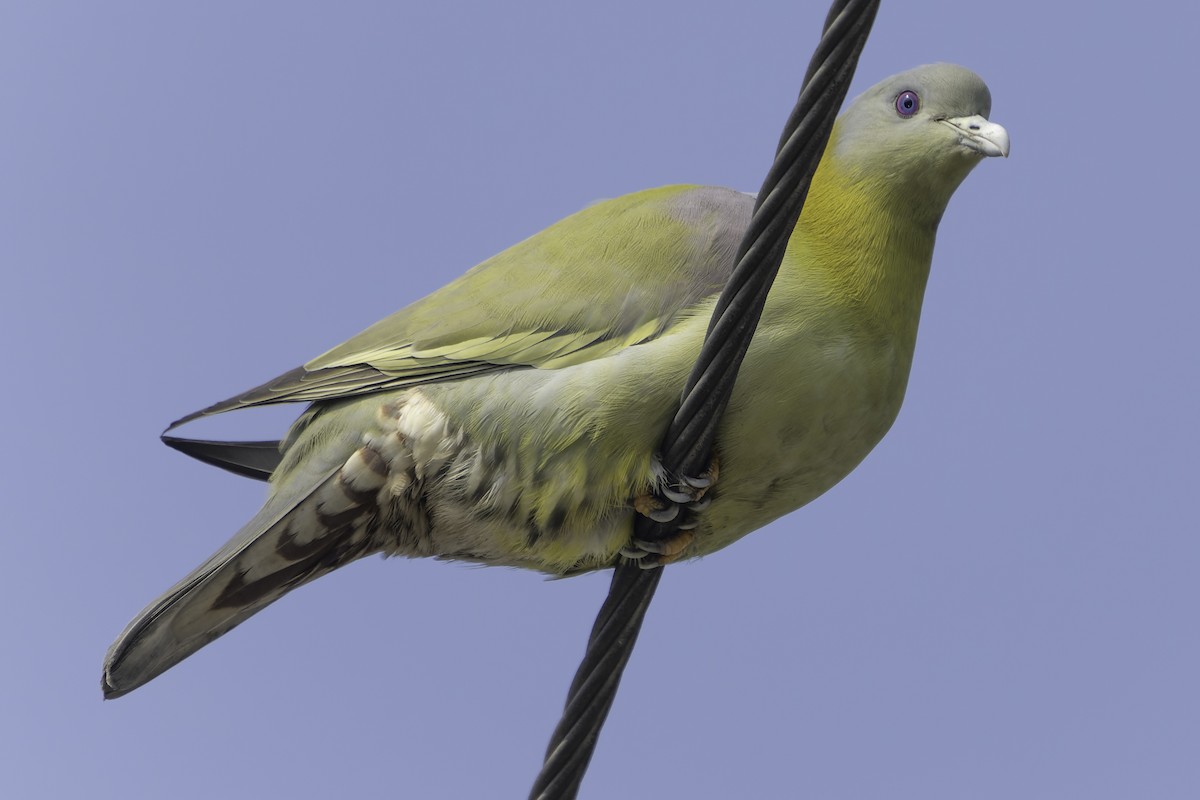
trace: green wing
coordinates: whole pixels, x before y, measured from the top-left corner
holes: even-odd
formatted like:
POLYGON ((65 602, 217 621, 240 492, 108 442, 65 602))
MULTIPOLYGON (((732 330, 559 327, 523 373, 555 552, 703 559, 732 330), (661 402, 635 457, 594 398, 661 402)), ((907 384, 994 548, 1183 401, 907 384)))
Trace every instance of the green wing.
POLYGON ((385 319, 319 357, 260 386, 175 421, 172 428, 199 417, 235 409, 272 403, 328 400, 523 367, 554 369, 591 360, 660 336, 679 315, 720 291, 733 267, 737 247, 750 219, 753 197, 732 190, 706 187, 672 186, 633 194, 592 205, 480 264, 455 281, 385 319))

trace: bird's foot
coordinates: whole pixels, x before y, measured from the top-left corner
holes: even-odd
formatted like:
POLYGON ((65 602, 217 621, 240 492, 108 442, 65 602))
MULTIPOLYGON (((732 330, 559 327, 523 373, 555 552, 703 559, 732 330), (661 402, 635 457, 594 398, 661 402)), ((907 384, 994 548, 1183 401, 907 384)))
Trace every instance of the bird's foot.
POLYGON ((647 569, 667 564, 677 559, 693 541, 698 523, 697 514, 707 508, 712 497, 708 495, 718 476, 719 466, 715 456, 707 470, 699 476, 677 476, 669 473, 656 458, 654 463, 655 485, 650 492, 634 497, 633 506, 638 513, 658 523, 671 523, 677 520, 675 533, 663 539, 649 540, 635 538, 620 551, 624 557, 637 561, 640 567, 647 569))
POLYGON ((634 538, 628 546, 621 548, 621 555, 631 560, 636 561, 638 566, 644 569, 650 569, 673 562, 684 552, 694 539, 694 530, 688 529, 679 531, 663 540, 653 541, 634 538))

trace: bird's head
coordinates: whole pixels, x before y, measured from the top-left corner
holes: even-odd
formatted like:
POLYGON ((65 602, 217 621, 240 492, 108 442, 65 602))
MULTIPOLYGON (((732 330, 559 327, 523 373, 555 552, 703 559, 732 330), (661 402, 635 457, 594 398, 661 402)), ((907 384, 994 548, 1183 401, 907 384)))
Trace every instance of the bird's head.
POLYGON ((888 78, 856 97, 837 121, 825 159, 834 170, 873 193, 886 196, 890 202, 917 206, 911 210, 932 213, 935 224, 958 185, 982 158, 1009 155, 1009 135, 1003 127, 988 120, 992 100, 985 82, 972 71, 950 63, 921 66, 888 78))

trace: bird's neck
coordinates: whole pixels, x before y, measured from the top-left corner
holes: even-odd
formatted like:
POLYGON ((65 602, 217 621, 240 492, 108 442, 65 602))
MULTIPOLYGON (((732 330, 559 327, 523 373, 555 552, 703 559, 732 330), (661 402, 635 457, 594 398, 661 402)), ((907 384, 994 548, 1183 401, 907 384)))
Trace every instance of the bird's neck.
POLYGON ((912 351, 930 265, 940 210, 917 202, 908 202, 887 185, 843 168, 828 151, 816 173, 800 221, 789 244, 789 255, 796 269, 790 270, 792 280, 799 280, 798 291, 824 290, 831 302, 852 304, 912 351))

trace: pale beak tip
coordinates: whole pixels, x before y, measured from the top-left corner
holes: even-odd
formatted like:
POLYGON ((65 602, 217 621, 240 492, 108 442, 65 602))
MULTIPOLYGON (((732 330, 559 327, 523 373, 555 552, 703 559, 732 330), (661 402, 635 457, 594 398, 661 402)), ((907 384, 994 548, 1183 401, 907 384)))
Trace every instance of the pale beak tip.
POLYGON ((1010 138, 1006 129, 1001 125, 994 123, 979 115, 940 120, 959 134, 959 141, 964 146, 988 157, 1008 157, 1010 153, 1010 138))

